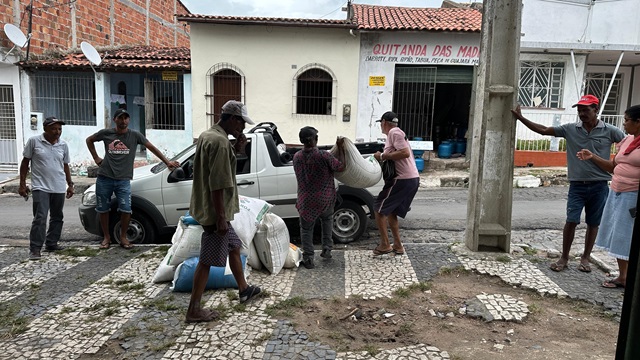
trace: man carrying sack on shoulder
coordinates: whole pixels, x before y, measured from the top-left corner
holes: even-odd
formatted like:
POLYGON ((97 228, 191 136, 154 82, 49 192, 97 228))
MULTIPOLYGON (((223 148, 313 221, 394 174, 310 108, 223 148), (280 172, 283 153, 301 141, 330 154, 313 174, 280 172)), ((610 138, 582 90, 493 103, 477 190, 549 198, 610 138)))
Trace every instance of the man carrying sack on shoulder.
POLYGON ((385 183, 383 188, 376 200, 374 207, 376 221, 381 237, 379 245, 373 251, 374 255, 381 255, 393 252, 397 255, 403 255, 405 251, 400 238, 398 217, 404 218, 410 209, 410 205, 419 187, 419 174, 416 167, 413 154, 405 134, 398 126, 399 121, 396 114, 390 111, 383 114, 380 120, 382 131, 387 137, 383 153, 377 152, 373 156, 379 161, 394 161, 396 176, 392 178, 385 178, 385 183), (387 232, 387 226, 390 227, 394 240, 393 246, 391 246, 387 232))

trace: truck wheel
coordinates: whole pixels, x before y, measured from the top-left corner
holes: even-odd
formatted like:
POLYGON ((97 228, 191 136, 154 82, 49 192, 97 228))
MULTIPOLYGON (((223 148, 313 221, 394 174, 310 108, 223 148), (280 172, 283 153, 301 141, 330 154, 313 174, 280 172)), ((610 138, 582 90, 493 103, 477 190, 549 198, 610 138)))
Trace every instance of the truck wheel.
MULTIPOLYGON (((149 243, 153 242, 156 237, 156 230, 152 222, 148 218, 141 214, 133 213, 131 217, 127 231, 127 237, 130 243, 136 244, 149 243)), ((114 224, 110 228, 112 238, 118 243, 120 243, 120 215, 116 212, 116 216, 112 217, 110 224, 114 224)))
POLYGON ((344 244, 352 242, 360 238, 367 226, 368 219, 362 206, 352 201, 343 201, 335 211, 333 217, 333 237, 336 242, 344 244))

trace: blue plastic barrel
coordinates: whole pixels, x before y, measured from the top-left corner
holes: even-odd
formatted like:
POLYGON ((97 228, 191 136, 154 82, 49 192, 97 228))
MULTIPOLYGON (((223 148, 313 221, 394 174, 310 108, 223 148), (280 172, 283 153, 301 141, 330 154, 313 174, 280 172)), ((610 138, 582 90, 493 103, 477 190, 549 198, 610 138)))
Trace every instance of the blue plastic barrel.
POLYGON ((455 144, 455 151, 453 152, 463 154, 466 152, 466 140, 457 140, 455 144))
POLYGON ((452 144, 448 141, 443 141, 438 147, 438 157, 441 158, 450 158, 452 153, 452 144))
POLYGON ((424 160, 421 158, 416 158, 415 161, 418 172, 422 172, 424 169, 424 160))

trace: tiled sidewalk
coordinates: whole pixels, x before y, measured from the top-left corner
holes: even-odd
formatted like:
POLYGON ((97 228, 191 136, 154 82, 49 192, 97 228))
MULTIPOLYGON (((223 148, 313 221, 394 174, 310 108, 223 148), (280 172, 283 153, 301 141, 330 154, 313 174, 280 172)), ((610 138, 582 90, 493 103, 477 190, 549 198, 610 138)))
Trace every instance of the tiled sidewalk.
MULTIPOLYGON (((619 316, 623 291, 602 289, 599 280, 604 274, 597 270, 590 274, 580 273, 574 269, 558 273, 550 271, 546 262, 531 262, 524 256, 516 256, 510 262, 496 261, 496 254, 472 254, 459 245, 427 244, 405 244, 406 256, 373 256, 369 250, 334 251, 332 261, 318 261, 316 269, 286 269, 274 277, 258 271, 250 272, 249 282, 261 285, 270 295, 248 304, 244 310, 231 312, 228 318, 211 324, 185 324, 183 320, 190 294, 169 292, 167 284, 152 284, 151 278, 163 255, 153 247, 138 247, 137 252, 128 252, 115 247, 92 256, 72 257, 46 253, 41 261, 24 261, 24 248, 0 247, 0 307, 5 317, 27 328, 11 337, 0 336, 3 357, 14 359, 72 359, 99 353, 114 343, 123 351, 123 358, 150 359, 271 359, 294 358, 317 359, 371 359, 366 352, 338 353, 325 344, 314 342, 304 333, 296 331, 290 323, 272 318, 266 313, 267 306, 295 296, 310 298, 348 297, 354 295, 370 298, 388 297, 398 288, 433 279, 441 267, 463 266, 467 269, 500 277, 505 283, 532 289, 546 296, 562 296, 584 300, 603 305, 604 310, 619 316), (389 280, 389 272, 396 274, 393 281, 389 280)), ((420 344, 380 352, 374 359, 449 359, 448 350, 420 344)), ((204 294, 207 306, 232 308, 238 304, 234 291, 213 291, 204 294)), ((510 317, 522 305, 499 296, 483 299, 498 307, 491 307, 495 316, 510 317)))

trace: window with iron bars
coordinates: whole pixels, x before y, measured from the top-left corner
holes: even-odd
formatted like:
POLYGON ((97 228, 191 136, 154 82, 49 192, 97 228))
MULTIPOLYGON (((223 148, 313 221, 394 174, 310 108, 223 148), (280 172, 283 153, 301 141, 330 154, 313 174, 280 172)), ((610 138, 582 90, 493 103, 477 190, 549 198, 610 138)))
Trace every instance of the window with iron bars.
POLYGON ((229 63, 219 63, 210 68, 207 74, 207 78, 206 83, 207 87, 205 96, 207 100, 207 116, 209 120, 209 127, 219 121, 222 106, 229 100, 234 100, 244 102, 243 91, 244 93, 244 76, 240 69, 229 63))
POLYGON ((176 80, 164 80, 158 75, 148 75, 145 79, 145 121, 146 127, 150 129, 171 130, 184 130, 185 126, 184 101, 184 90, 183 75, 179 74, 176 80))
POLYGON ((0 85, 0 140, 9 139, 13 140, 16 139, 16 123, 13 92, 13 85, 0 85))
POLYGON ((95 86, 94 73, 43 71, 30 75, 31 88, 31 107, 32 111, 42 112, 47 116, 55 116, 64 121, 66 125, 93 126, 97 125, 96 113, 95 86))
MULTIPOLYGON (((586 82, 585 94, 592 94, 602 101, 611 82, 613 73, 587 73, 586 82)), ((614 80, 608 97, 603 107, 603 115, 620 115, 620 99, 622 95, 622 74, 617 74, 614 80)))
POLYGON ((335 92, 336 82, 330 73, 329 69, 319 64, 312 64, 307 66, 308 70, 300 69, 302 70, 294 80, 295 96, 294 95, 295 114, 327 115, 335 115, 335 92))
POLYGON ((565 64, 561 62, 525 61, 520 61, 520 68, 519 91, 518 99, 521 106, 529 107, 558 108, 562 108, 562 100, 565 64))

